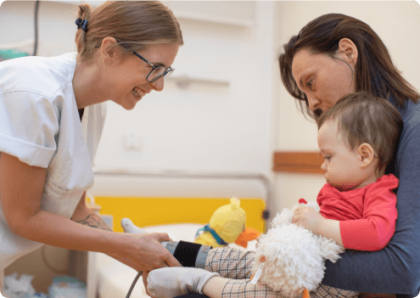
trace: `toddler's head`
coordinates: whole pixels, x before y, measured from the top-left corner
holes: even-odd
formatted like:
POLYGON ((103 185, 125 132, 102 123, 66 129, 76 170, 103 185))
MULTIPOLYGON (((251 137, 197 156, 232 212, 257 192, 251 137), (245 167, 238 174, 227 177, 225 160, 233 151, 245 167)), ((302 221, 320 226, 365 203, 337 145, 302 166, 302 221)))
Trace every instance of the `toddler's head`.
POLYGON ((341 99, 332 107, 322 114, 318 121, 318 144, 325 161, 321 168, 326 171, 325 176, 329 183, 341 190, 347 190, 362 187, 373 182, 384 173, 386 167, 392 159, 398 144, 403 122, 397 109, 385 99, 379 98, 367 92, 358 92, 346 96, 341 99))

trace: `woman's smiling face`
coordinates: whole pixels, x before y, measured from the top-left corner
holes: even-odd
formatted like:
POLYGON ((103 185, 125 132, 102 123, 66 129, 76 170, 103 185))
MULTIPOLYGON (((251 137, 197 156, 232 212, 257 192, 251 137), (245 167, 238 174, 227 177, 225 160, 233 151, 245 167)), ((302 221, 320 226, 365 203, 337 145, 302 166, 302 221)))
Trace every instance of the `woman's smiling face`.
POLYGON ((300 49, 294 56, 292 64, 292 73, 299 89, 304 92, 308 100, 308 104, 311 111, 322 110, 323 112, 336 104, 339 99, 346 95, 355 91, 355 81, 353 77, 353 71, 350 65, 346 62, 344 53, 339 53, 334 58, 328 55, 313 53, 307 49, 300 49))
MULTIPOLYGON (((108 98, 128 110, 133 109, 137 103, 147 94, 153 90, 158 91, 162 91, 164 87, 164 79, 163 77, 152 83, 149 83, 146 78, 153 68, 134 54, 128 54, 123 57, 120 62, 112 67, 107 69, 108 94, 108 98)), ((163 66, 166 68, 172 65, 178 52, 179 44, 162 44, 160 45, 152 45, 141 51, 136 51, 143 57, 156 66, 163 66)))

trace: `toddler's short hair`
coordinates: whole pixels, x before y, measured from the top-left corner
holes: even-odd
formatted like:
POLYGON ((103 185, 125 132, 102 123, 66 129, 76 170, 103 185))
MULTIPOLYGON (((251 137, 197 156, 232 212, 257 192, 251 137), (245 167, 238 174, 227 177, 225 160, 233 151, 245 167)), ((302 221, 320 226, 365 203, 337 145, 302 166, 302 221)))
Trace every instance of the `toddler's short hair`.
POLYGON ((367 143, 372 146, 379 161, 378 165, 379 169, 388 165, 391 161, 396 150, 397 150, 403 123, 402 117, 398 111, 388 100, 374 96, 373 94, 366 92, 358 92, 347 95, 342 98, 332 107, 323 113, 317 121, 318 129, 328 120, 333 120, 337 121, 338 131, 351 150, 363 143, 367 143))

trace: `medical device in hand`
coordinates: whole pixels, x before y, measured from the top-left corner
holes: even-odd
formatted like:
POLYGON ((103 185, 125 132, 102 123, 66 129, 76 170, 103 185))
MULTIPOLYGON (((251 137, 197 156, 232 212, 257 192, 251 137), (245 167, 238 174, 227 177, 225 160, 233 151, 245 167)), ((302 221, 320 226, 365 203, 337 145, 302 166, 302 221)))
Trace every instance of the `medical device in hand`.
MULTIPOLYGON (((188 242, 182 241, 165 241, 160 243, 180 262, 182 266, 187 267, 204 268, 207 256, 212 247, 195 243, 188 242)), ((133 289, 139 278, 143 272, 139 271, 130 288, 127 294, 126 298, 129 298, 133 289)))

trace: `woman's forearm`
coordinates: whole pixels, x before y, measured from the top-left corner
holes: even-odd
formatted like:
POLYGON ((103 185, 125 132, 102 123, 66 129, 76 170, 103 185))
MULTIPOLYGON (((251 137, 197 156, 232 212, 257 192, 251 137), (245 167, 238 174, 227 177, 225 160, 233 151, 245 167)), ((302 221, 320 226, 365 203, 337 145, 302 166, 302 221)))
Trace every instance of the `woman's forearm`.
POLYGON ((112 231, 112 230, 104 221, 100 216, 94 213, 92 213, 88 215, 84 218, 79 220, 74 221, 80 224, 85 225, 90 227, 104 230, 108 231, 112 231))
POLYGON ((76 210, 73 214, 73 220, 42 210, 41 205, 41 199, 43 194, 47 172, 46 168, 33 167, 21 162, 18 158, 2 153, 0 167, 0 180, 1 204, 6 221, 12 232, 26 239, 68 249, 101 252, 109 255, 138 271, 148 271, 165 266, 176 266, 180 264, 159 242, 171 240, 166 233, 132 234, 116 233, 109 231, 100 218, 92 213, 85 205, 84 195, 80 200, 76 210), (84 224, 74 222, 79 221, 84 224))
POLYGON ((20 224, 18 228, 13 231, 18 235, 29 240, 43 243, 54 246, 68 249, 79 250, 94 251, 109 254, 122 249, 121 245, 117 245, 122 241, 130 241, 130 237, 124 237, 124 234, 111 232, 107 226, 105 229, 101 226, 105 225, 97 215, 92 214, 83 220, 87 225, 83 225, 69 219, 41 210, 20 224), (89 226, 88 225, 96 225, 102 227, 102 229, 96 229, 89 226), (100 221, 94 224, 94 217, 98 217, 100 221))
MULTIPOLYGON (((0 180, 1 204, 6 221, 12 232, 26 239, 68 249, 97 251, 107 253, 116 251, 119 243, 125 235, 121 235, 109 231, 94 229, 77 223, 64 217, 42 210, 41 205, 41 199, 43 194, 46 181, 47 169, 29 166, 13 156, 2 153, 0 167, 0 180)), ((80 198, 74 214, 82 217, 92 213, 87 207, 85 206, 84 195, 80 198)))
POLYGON ((112 230, 104 221, 99 215, 94 213, 92 210, 87 207, 86 202, 86 192, 84 192, 75 210, 71 219, 76 222, 80 224, 99 229, 110 231, 112 231, 112 230))

